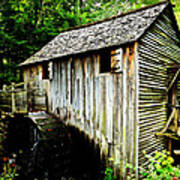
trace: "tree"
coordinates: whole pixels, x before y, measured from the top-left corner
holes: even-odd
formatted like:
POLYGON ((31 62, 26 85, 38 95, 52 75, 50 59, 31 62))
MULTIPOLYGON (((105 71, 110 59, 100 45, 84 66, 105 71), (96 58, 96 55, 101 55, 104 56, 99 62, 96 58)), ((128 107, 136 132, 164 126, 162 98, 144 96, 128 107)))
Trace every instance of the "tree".
POLYGON ((178 23, 179 28, 180 26, 180 1, 178 0, 171 0, 171 1, 175 6, 173 10, 174 10, 177 21, 178 23))
POLYGON ((0 34, 1 38, 0 43, 0 86, 4 83, 15 81, 19 81, 18 70, 17 65, 33 54, 60 32, 70 27, 86 23, 88 21, 86 17, 86 13, 80 11, 81 4, 79 0, 74 1, 58 0, 8 0, 2 2, 1 6, 0 19, 0 34))

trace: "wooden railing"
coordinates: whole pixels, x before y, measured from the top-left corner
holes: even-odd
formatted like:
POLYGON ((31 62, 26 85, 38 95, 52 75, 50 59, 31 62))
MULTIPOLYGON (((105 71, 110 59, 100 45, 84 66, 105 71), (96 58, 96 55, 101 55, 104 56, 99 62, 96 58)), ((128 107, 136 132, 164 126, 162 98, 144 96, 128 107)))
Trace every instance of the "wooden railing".
POLYGON ((18 84, 12 83, 12 84, 8 86, 4 85, 2 90, 0 90, 0 111, 6 112, 9 113, 26 113, 30 111, 38 111, 42 110, 46 111, 47 109, 47 100, 46 91, 38 86, 39 83, 36 83, 36 85, 30 85, 29 86, 30 82, 23 82, 18 84))

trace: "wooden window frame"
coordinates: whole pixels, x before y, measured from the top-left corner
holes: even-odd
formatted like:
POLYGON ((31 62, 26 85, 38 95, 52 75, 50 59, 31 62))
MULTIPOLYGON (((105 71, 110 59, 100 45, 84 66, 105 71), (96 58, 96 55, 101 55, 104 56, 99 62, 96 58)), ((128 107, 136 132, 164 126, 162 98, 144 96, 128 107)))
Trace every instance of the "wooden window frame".
POLYGON ((123 69, 123 52, 122 48, 120 48, 118 49, 113 50, 111 49, 105 50, 100 53, 100 63, 99 72, 100 74, 115 73, 121 73, 123 69))

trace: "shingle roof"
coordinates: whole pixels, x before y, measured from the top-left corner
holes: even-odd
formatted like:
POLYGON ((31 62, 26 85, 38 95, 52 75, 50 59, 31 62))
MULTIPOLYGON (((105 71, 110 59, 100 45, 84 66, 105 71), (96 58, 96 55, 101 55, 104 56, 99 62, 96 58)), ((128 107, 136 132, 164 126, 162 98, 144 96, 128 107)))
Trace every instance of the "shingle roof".
POLYGON ((46 45, 43 48, 28 59, 25 62, 21 63, 21 66, 27 65, 52 59, 69 55, 72 55, 85 52, 124 44, 135 41, 142 36, 148 27, 154 22, 164 9, 168 6, 168 1, 161 3, 134 11, 104 20, 104 21, 94 23, 94 24, 87 25, 70 30, 61 33, 46 45))

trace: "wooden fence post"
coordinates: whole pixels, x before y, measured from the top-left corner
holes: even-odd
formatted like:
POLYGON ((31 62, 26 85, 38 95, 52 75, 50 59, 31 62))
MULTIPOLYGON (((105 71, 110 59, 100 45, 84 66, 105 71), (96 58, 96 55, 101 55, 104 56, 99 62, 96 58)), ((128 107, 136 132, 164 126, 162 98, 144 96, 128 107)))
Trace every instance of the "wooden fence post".
POLYGON ((11 95, 12 99, 12 113, 15 113, 16 112, 15 99, 15 83, 12 83, 11 85, 11 89, 12 97, 11 95))
POLYGON ((26 112, 28 113, 29 108, 28 97, 28 93, 27 82, 24 86, 25 93, 26 95, 25 94, 26 102, 26 112))
POLYGON ((3 91, 6 91, 7 85, 3 85, 3 91))

